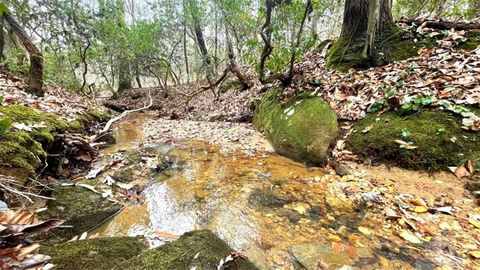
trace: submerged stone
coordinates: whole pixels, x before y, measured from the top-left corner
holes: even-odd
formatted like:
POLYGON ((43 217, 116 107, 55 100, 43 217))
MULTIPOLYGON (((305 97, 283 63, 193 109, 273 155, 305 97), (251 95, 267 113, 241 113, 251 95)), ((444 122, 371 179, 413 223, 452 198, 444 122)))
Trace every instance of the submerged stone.
POLYGON ((368 248, 356 248, 339 243, 338 250, 332 250, 332 244, 309 243, 305 244, 296 245, 292 247, 292 252, 295 258, 302 266, 308 270, 325 269, 339 269, 346 266, 349 267, 344 269, 378 269, 379 265, 373 253, 368 248))
POLYGON ((55 198, 47 203, 47 211, 41 212, 39 216, 42 221, 51 218, 65 219, 64 227, 55 229, 49 232, 49 238, 53 241, 64 240, 68 240, 74 237, 92 229, 107 219, 120 210, 122 206, 113 203, 104 199, 101 195, 80 186, 74 187, 66 187, 56 186, 51 196, 55 198))
POLYGON ((51 246, 42 246, 40 252, 45 254, 51 256, 51 262, 55 264, 55 268, 60 270, 79 269, 112 269, 122 262, 138 255, 146 248, 143 238, 117 237, 111 238, 99 238, 63 243, 51 246))
POLYGON ((469 159, 476 160, 480 158, 480 133, 462 130, 461 118, 451 112, 436 110, 427 110, 407 116, 401 116, 396 112, 389 112, 380 116, 370 115, 358 122, 355 126, 355 132, 351 134, 347 140, 347 147, 361 158, 384 162, 409 169, 446 170, 448 166, 455 166, 469 159), (410 147, 401 147, 397 140, 409 143, 410 147))
POLYGON ((328 151, 335 140, 338 132, 336 115, 326 102, 316 96, 307 94, 299 95, 286 104, 282 104, 278 95, 282 92, 282 88, 274 88, 265 94, 255 111, 253 121, 255 126, 266 134, 276 152, 280 154, 298 161, 302 161, 314 164, 319 164, 324 165, 327 161, 328 151))
MULTIPOLYGON (((205 270, 216 269, 222 259, 225 259, 233 251, 228 245, 209 230, 200 230, 186 233, 174 242, 168 243, 157 248, 150 250, 144 252, 138 256, 127 261, 114 268, 114 269, 133 270, 180 269, 188 269, 205 270)), ((241 259, 237 261, 237 267, 233 266, 224 269, 254 270, 258 268, 249 261, 241 259)))

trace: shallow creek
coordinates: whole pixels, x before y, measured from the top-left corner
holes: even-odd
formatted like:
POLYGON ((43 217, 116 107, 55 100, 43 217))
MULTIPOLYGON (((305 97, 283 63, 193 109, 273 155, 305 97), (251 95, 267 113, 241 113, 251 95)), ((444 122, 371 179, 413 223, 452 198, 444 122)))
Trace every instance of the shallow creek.
POLYGON ((141 145, 142 139, 141 122, 149 119, 144 116, 124 119, 115 132, 118 144, 104 152, 109 153, 134 149, 141 147, 158 157, 161 169, 151 170, 143 193, 144 203, 128 205, 115 217, 94 231, 101 237, 146 235, 153 247, 174 239, 191 230, 208 228, 214 232, 234 249, 244 253, 262 269, 298 269, 298 260, 309 269, 334 269, 344 264, 356 265, 354 269, 383 269, 392 267, 396 269, 433 269, 429 263, 413 258, 415 251, 401 251, 399 246, 380 237, 367 236, 358 231, 359 226, 382 227, 381 223, 369 217, 365 205, 336 197, 332 190, 332 182, 325 181, 325 172, 320 168, 308 167, 272 153, 263 152, 247 153, 239 151, 225 151, 219 146, 193 140, 141 145), (319 265, 319 257, 327 266, 319 265), (344 244, 335 246, 336 242, 344 244))

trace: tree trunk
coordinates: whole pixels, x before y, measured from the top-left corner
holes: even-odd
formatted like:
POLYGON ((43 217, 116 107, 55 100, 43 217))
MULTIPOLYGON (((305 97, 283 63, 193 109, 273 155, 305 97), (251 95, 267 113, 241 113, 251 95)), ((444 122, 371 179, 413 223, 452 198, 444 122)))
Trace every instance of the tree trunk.
POLYGON ((0 17, 0 60, 6 60, 5 53, 4 55, 5 41, 4 24, 4 18, 2 17, 0 17))
POLYGON ((44 96, 43 83, 43 59, 42 55, 40 51, 30 39, 27 34, 24 30, 14 18, 8 13, 4 13, 3 17, 9 25, 25 48, 28 51, 30 60, 29 75, 28 85, 27 92, 39 96, 44 96))
POLYGON ((242 85, 244 89, 247 89, 253 86, 253 83, 247 78, 243 72, 238 66, 236 62, 235 55, 228 31, 227 29, 226 34, 227 51, 228 57, 228 62, 229 70, 237 77, 239 81, 242 85))
POLYGON ((118 89, 117 91, 119 92, 127 89, 131 89, 132 88, 132 84, 131 80, 132 80, 130 72, 130 66, 127 60, 123 58, 121 60, 120 58, 119 69, 119 76, 118 89))
POLYGON ((197 44, 203 59, 207 72, 207 79, 211 84, 211 76, 213 71, 212 68, 212 62, 208 53, 208 51, 203 33, 201 24, 201 20, 196 12, 197 8, 197 5, 196 0, 189 0, 190 9, 193 22, 193 26, 197 44))
POLYGON ((266 0, 266 8, 265 21, 261 29, 261 35, 264 45, 261 55, 259 66, 259 77, 262 82, 265 76, 265 67, 266 61, 272 52, 273 48, 271 44, 271 38, 273 30, 271 26, 271 18, 273 10, 275 6, 275 0, 266 0))
POLYGON ((366 68, 371 66, 384 64, 388 61, 392 45, 402 37, 400 29, 394 25, 391 10, 392 4, 391 0, 346 0, 345 5, 342 30, 339 38, 335 43, 328 56, 327 62, 327 66, 346 71, 350 68, 366 68))

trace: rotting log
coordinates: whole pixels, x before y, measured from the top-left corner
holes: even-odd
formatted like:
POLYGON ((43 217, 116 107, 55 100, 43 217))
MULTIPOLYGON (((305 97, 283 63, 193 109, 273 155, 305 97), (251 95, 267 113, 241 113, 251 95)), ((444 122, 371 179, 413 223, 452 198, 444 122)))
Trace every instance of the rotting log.
POLYGON ((395 21, 398 23, 404 23, 409 25, 414 24, 418 25, 422 25, 426 27, 431 28, 442 30, 447 30, 451 29, 460 30, 473 30, 477 29, 480 30, 480 23, 476 23, 456 22, 445 21, 437 20, 439 21, 434 20, 412 19, 402 19, 395 21))

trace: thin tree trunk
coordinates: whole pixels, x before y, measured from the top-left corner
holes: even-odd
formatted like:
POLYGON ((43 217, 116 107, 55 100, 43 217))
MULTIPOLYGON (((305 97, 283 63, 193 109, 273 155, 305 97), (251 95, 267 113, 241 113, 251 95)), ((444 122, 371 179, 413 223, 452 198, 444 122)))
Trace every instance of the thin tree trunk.
POLYGON ((239 81, 242 85, 244 89, 247 89, 253 86, 253 83, 249 81, 249 80, 238 66, 236 62, 235 55, 228 31, 227 29, 226 34, 227 51, 228 57, 228 65, 231 72, 237 77, 239 81))
POLYGON ((3 17, 9 25, 25 48, 29 52, 30 61, 29 76, 27 92, 34 94, 38 96, 44 96, 43 81, 43 59, 42 55, 40 51, 30 39, 27 34, 24 30, 14 18, 8 13, 4 13, 3 17))
POLYGON ((313 10, 313 8, 311 0, 307 0, 306 8, 305 9, 300 26, 299 30, 297 34, 296 41, 294 47, 292 48, 292 52, 290 62, 289 72, 284 84, 290 84, 290 83, 293 78, 293 70, 296 56, 296 52, 299 47, 300 47, 301 39, 302 34, 306 20, 308 16, 313 10))
POLYGON ((2 17, 0 17, 0 60, 5 60, 6 58, 4 52, 5 44, 5 40, 4 23, 4 18, 2 17))
MULTIPOLYGON (((208 79, 210 83, 211 82, 212 64, 208 51, 203 33, 201 26, 201 21, 197 14, 193 11, 192 10, 191 14, 193 21, 193 26, 197 44, 201 54, 207 70, 207 81, 208 79)), ((191 9, 196 11, 197 5, 195 0, 189 0, 190 8, 191 9)))
POLYGON ((132 88, 132 85, 130 71, 130 66, 127 60, 122 57, 121 57, 119 65, 119 75, 118 88, 118 92, 128 89, 132 88))
POLYGON ((274 0, 266 0, 266 8, 265 21, 261 29, 261 35, 264 45, 261 55, 259 66, 259 76, 261 81, 263 81, 265 76, 265 67, 266 61, 269 56, 272 52, 273 48, 271 44, 271 38, 273 30, 271 26, 271 18, 273 10, 275 6, 274 0))
POLYGON ((191 81, 190 80, 190 75, 188 58, 187 47, 187 35, 186 22, 184 19, 184 23, 183 28, 184 26, 183 33, 183 49, 185 65, 185 68, 187 76, 187 82, 191 81))

